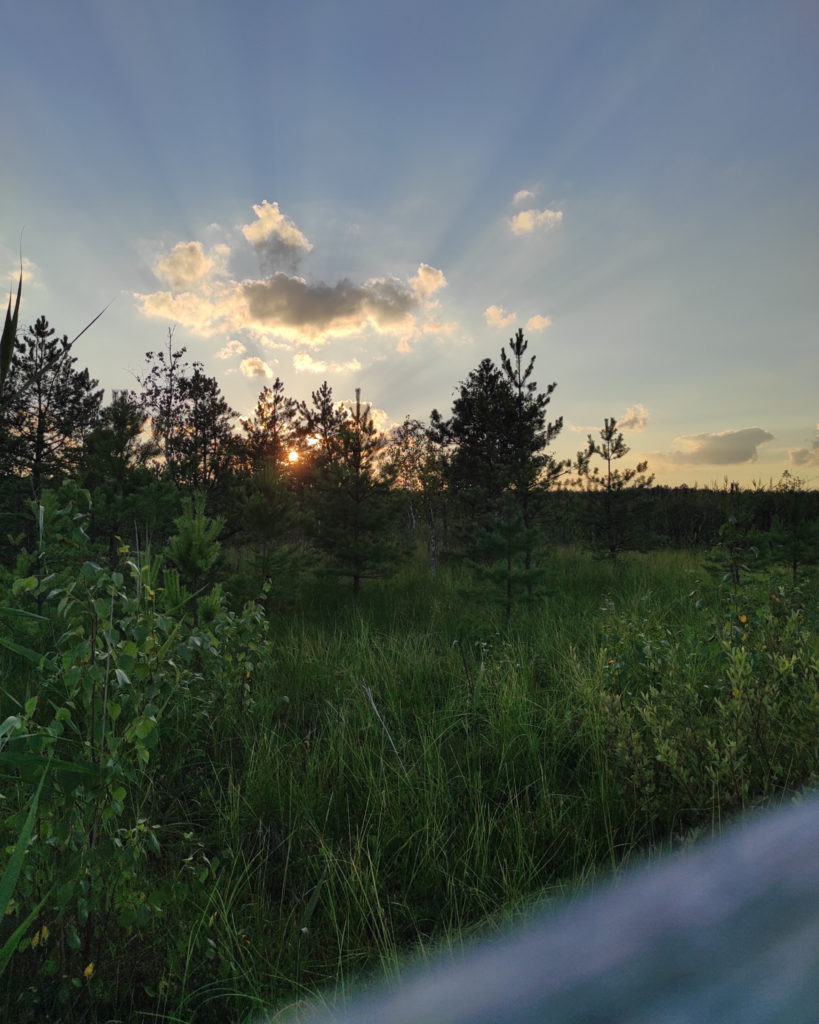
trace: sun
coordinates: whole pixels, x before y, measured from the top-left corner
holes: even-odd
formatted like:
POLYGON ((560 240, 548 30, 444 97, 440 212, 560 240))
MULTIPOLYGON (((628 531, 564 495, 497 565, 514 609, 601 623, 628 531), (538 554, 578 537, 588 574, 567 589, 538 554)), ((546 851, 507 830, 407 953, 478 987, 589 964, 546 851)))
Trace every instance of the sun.
POLYGON ((298 461, 299 455, 297 451, 291 450, 288 455, 288 459, 290 463, 294 463, 298 461))

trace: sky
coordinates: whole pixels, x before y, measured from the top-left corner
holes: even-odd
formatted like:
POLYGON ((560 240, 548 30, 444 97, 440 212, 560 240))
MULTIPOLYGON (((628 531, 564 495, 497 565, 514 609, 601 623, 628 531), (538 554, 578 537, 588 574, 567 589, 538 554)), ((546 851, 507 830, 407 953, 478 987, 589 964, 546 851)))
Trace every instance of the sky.
POLYGON ((14 285, 22 246, 24 277, 21 325, 45 315, 58 333, 73 337, 106 305, 106 313, 74 345, 74 353, 107 390, 136 387, 148 353, 173 341, 217 379, 234 410, 247 417, 263 387, 279 376, 288 394, 305 400, 326 379, 340 401, 360 390, 384 425, 451 409, 458 383, 523 327, 540 386, 558 382, 548 410, 565 421, 554 454, 570 459, 609 416, 618 419, 631 450, 624 465, 646 458, 659 484, 777 481, 785 469, 819 488, 819 6, 812 0, 521 0, 457 2, 197 0, 31 0, 6 7, 0 73, 0 268, 14 285))

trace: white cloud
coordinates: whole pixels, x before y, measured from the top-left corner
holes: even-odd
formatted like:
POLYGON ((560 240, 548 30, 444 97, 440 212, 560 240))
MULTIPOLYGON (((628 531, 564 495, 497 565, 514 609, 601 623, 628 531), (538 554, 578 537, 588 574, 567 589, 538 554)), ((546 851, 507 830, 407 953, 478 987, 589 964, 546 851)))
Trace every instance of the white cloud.
POLYGON ((186 288, 207 277, 214 268, 215 262, 212 256, 206 256, 202 245, 198 240, 185 243, 181 242, 176 244, 168 255, 159 259, 153 267, 155 275, 169 285, 174 291, 186 288))
POLYGON ((534 198, 535 193, 527 189, 523 189, 516 192, 513 198, 513 202, 516 204, 534 198))
POLYGON ((552 324, 550 317, 539 315, 534 315, 527 320, 525 327, 527 331, 534 332, 545 330, 552 324))
POLYGON ((788 455, 790 464, 798 466, 819 466, 819 424, 817 424, 817 437, 812 443, 810 448, 799 448, 789 449, 788 455))
POLYGON ((284 244, 288 246, 302 248, 309 252, 313 247, 291 219, 279 210, 278 202, 270 203, 265 199, 261 204, 254 205, 252 208, 257 217, 257 221, 242 226, 242 232, 246 239, 255 246, 262 244, 272 237, 276 237, 284 244))
POLYGON ((304 253, 312 250, 313 246, 290 218, 281 212, 277 202, 270 203, 265 199, 261 204, 254 205, 252 208, 257 217, 256 221, 241 227, 242 234, 255 248, 260 258, 263 269, 270 271, 281 268, 296 271, 304 253))
POLYGON ((617 420, 617 429, 622 430, 642 431, 645 427, 649 415, 647 409, 639 402, 636 406, 630 407, 622 417, 617 420))
POLYGON ((431 334, 446 335, 451 334, 457 330, 458 325, 456 321, 442 322, 432 320, 422 325, 421 330, 423 334, 431 334))
POLYGON ((409 284, 417 296, 421 299, 425 299, 441 288, 445 287, 447 283, 443 272, 424 263, 421 263, 415 276, 409 279, 409 284))
MULTIPOLYGON (((9 282, 9 294, 12 294, 12 309, 16 298, 16 294, 22 271, 22 280, 23 284, 29 284, 33 281, 35 273, 39 270, 39 266, 33 261, 27 257, 22 256, 22 269, 20 259, 18 256, 15 262, 10 263, 6 276, 9 282)), ((4 305, 8 301, 7 296, 4 305)))
POLYGON ((353 372, 361 369, 361 363, 355 359, 342 363, 337 363, 314 359, 309 353, 299 352, 294 355, 293 360, 294 368, 298 371, 320 374, 353 372))
POLYGON ((700 464, 719 465, 741 464, 756 461, 758 457, 757 446, 774 439, 774 435, 758 427, 678 437, 674 443, 680 446, 681 450, 665 453, 662 458, 676 465, 696 465, 700 464))
POLYGON ((484 312, 485 321, 488 326, 500 328, 505 327, 513 323, 516 319, 517 313, 507 313, 503 307, 496 305, 490 305, 484 312))
POLYGON ((252 378, 260 377, 269 379, 274 376, 273 371, 270 366, 259 357, 251 357, 243 360, 240 365, 240 371, 245 377, 252 378))
MULTIPOLYGON (((241 228, 243 236, 258 250, 263 260, 280 266, 263 276, 237 281, 223 273, 230 251, 227 246, 214 246, 206 251, 199 242, 183 242, 157 261, 156 268, 167 288, 151 293, 133 295, 144 316, 176 321, 204 338, 219 333, 232 336, 237 345, 246 343, 243 334, 270 347, 322 346, 334 339, 366 334, 393 335, 401 351, 424 334, 454 329, 453 325, 441 324, 434 295, 447 284, 442 270, 421 262, 415 275, 405 280, 392 276, 374 277, 360 284, 345 278, 331 285, 280 268, 283 261, 291 266, 313 247, 294 223, 280 211, 277 203, 265 202, 253 207, 258 220, 241 228)), ((228 345, 219 352, 222 359, 241 352, 228 345)))
POLYGON ((217 359, 227 359, 234 355, 241 355, 246 351, 246 347, 239 341, 234 339, 228 342, 222 349, 215 353, 217 359))
POLYGON ((508 221, 514 234, 518 235, 531 233, 537 228, 548 230, 553 228, 563 220, 563 212, 547 209, 541 210, 531 209, 519 212, 508 221))

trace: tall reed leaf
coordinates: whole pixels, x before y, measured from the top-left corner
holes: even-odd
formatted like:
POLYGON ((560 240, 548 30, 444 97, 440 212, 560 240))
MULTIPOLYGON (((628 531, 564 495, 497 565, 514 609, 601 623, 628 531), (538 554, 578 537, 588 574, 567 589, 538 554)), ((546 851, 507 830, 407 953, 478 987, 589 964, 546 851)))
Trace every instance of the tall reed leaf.
MULTIPOLYGON (((47 768, 42 775, 37 789, 32 800, 29 812, 20 835, 0 879, 0 906, 4 915, 10 903, 23 863, 24 856, 33 832, 39 800, 47 772, 47 768)), ((38 905, 33 908, 0 949, 0 976, 3 973, 20 939, 39 911, 46 897, 38 905)))
POLYGON ((10 293, 2 335, 0 339, 0 393, 1 395, 10 366, 15 344, 19 309, 21 298, 22 276, 22 262, 15 305, 12 315, 12 299, 10 293))

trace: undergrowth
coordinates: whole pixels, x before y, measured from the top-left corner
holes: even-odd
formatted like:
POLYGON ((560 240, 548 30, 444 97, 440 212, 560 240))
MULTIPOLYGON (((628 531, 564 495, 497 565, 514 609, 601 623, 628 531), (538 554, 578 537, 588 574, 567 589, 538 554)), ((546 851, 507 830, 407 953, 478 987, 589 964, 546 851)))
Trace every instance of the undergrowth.
POLYGON ((719 830, 726 817, 786 798, 815 782, 819 763, 819 712, 815 582, 796 587, 774 569, 728 591, 692 553, 632 555, 605 562, 571 548, 551 555, 544 597, 515 609, 511 628, 462 567, 444 566, 431 578, 421 557, 392 580, 367 584, 357 602, 341 601, 326 583, 306 584, 279 609, 273 599, 230 609, 218 589, 192 595, 160 560, 121 549, 116 569, 95 565, 68 521, 57 525, 74 551, 52 569, 41 560, 2 580, 0 813, 5 864, 25 852, 0 931, 0 948, 34 910, 5 966, 0 1014, 11 1021, 237 1021, 322 991, 331 999, 366 974, 393 973, 406 953, 457 947, 468 936, 644 857, 719 830), (39 795, 31 836, 23 829, 36 791, 39 795))

